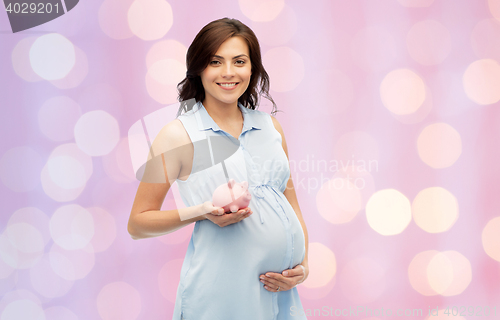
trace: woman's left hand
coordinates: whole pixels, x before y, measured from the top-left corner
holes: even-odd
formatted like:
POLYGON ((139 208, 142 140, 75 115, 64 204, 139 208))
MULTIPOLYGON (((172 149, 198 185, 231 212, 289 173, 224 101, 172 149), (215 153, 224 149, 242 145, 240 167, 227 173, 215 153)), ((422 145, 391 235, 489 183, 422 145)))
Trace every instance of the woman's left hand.
POLYGON ((307 278, 309 271, 308 265, 300 264, 291 269, 285 270, 281 273, 268 272, 260 276, 260 281, 264 284, 264 288, 269 291, 273 292, 284 291, 289 290, 293 288, 297 285, 303 282, 307 278))

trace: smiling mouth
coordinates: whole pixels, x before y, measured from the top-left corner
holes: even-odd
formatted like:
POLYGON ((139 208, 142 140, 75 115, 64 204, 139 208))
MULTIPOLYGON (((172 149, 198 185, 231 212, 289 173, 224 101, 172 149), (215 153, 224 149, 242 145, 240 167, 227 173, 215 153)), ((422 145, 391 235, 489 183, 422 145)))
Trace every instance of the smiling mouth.
POLYGON ((216 84, 222 87, 226 87, 228 88, 238 85, 236 84, 240 84, 238 82, 235 82, 231 83, 218 83, 216 84))

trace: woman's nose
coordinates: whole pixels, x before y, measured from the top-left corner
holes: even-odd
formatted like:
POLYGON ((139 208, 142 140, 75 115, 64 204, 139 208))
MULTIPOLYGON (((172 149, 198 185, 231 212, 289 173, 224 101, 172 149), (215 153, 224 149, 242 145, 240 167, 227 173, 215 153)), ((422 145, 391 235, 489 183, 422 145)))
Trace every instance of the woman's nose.
POLYGON ((226 64, 228 65, 225 65, 223 69, 223 73, 222 76, 227 76, 225 77, 232 76, 234 75, 234 70, 232 65, 230 64, 226 64))

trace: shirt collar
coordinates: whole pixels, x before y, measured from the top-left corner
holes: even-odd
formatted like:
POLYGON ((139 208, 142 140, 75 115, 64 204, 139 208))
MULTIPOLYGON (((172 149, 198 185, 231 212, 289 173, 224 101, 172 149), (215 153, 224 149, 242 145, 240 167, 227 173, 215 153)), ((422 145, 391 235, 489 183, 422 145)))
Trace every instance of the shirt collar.
MULTIPOLYGON (((199 117, 197 117, 198 127, 200 131, 211 129, 215 132, 218 131, 222 131, 212 118, 208 113, 202 103, 198 101, 193 109, 196 109, 195 112, 198 111, 199 117)), ((238 101, 238 106, 242 112, 244 121, 243 122, 243 129, 241 134, 252 129, 261 129, 261 126, 255 121, 255 117, 252 117, 249 113, 251 110, 245 107, 240 103, 238 101)))

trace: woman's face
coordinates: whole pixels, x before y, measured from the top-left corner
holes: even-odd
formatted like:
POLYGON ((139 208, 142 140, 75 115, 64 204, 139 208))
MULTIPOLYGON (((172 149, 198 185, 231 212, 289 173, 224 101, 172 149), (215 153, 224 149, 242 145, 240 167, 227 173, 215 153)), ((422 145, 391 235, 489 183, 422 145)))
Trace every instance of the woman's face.
POLYGON ((200 74, 205 93, 204 106, 218 104, 228 105, 237 104, 238 98, 247 90, 251 76, 251 64, 248 46, 243 38, 238 36, 234 36, 223 42, 214 56, 213 56, 205 70, 200 74))

